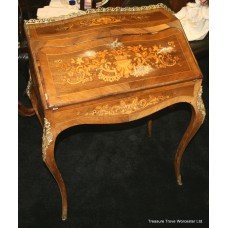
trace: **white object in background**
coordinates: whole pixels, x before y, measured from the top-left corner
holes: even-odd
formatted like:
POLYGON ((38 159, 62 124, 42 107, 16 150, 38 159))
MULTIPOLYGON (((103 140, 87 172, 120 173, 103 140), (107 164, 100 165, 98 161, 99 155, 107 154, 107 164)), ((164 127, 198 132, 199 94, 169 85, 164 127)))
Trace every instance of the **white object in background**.
POLYGON ((38 19, 42 19, 55 17, 64 16, 73 13, 77 13, 80 11, 78 5, 69 5, 69 1, 65 0, 51 0, 51 1, 49 5, 50 6, 46 6, 37 10, 37 17, 38 19))
MULTIPOLYGON (((55 17, 64 16, 73 13, 84 12, 80 10, 79 11, 80 5, 80 0, 77 0, 75 5, 69 5, 69 0, 51 0, 49 4, 49 6, 46 6, 37 10, 37 18, 39 19, 43 19, 55 17)), ((104 0, 97 2, 96 7, 100 7, 108 2, 110 0, 104 0)), ((91 7, 91 0, 85 0, 85 9, 90 9, 91 7)))
POLYGON ((69 5, 69 1, 67 0, 51 0, 49 4, 49 6, 54 7, 70 6, 69 5))
POLYGON ((187 37, 189 41, 198 40, 202 40, 207 34, 209 30, 209 6, 207 5, 201 5, 200 0, 195 0, 195 3, 188 3, 186 7, 184 7, 177 13, 175 15, 180 21, 182 25, 187 37))

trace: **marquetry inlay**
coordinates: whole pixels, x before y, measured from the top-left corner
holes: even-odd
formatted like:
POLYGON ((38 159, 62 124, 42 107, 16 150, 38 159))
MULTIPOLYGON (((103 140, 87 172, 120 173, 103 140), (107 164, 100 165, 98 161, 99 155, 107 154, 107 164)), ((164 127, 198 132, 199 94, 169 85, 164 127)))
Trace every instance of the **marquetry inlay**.
POLYGON ((80 26, 90 26, 103 25, 114 24, 122 22, 128 23, 127 22, 131 21, 148 20, 149 18, 150 17, 146 15, 142 15, 134 16, 136 15, 126 16, 120 15, 116 15, 114 16, 104 16, 99 18, 95 18, 91 20, 81 20, 79 23, 80 26))
POLYGON ((82 111, 76 112, 76 115, 83 116, 111 116, 125 114, 130 114, 144 109, 157 104, 170 98, 170 95, 160 96, 154 97, 150 95, 145 98, 137 98, 139 97, 121 99, 118 103, 110 105, 111 104, 100 105, 88 111, 82 111))
POLYGON ((66 31, 72 28, 73 26, 73 24, 71 24, 67 26, 56 27, 58 28, 54 29, 58 32, 61 31, 66 31))
POLYGON ((143 44, 133 45, 125 45, 116 40, 114 42, 110 43, 109 48, 102 50, 96 52, 92 50, 84 53, 76 57, 62 58, 50 61, 50 66, 55 68, 55 71, 63 75, 56 79, 58 84, 84 84, 96 80, 100 80, 106 82, 114 82, 126 78, 134 77, 134 78, 146 76, 151 72, 160 69, 172 67, 176 65, 181 66, 180 62, 180 58, 176 53, 174 40, 167 42, 165 46, 159 44, 155 44, 151 46, 144 46, 143 44))

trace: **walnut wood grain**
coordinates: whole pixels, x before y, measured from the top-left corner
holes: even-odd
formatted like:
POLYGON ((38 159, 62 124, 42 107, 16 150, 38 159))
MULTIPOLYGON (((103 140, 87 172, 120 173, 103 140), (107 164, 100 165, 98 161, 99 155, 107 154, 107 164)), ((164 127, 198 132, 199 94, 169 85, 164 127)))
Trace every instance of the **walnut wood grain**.
MULTIPOLYGON (((123 123, 133 121, 148 116, 174 104, 186 102, 192 107, 192 119, 178 147, 174 161, 177 182, 181 185, 181 158, 186 147, 202 123, 205 115, 205 111, 202 99, 202 74, 188 43, 179 21, 167 10, 160 7, 137 8, 127 11, 119 9, 93 13, 64 20, 59 20, 47 23, 34 23, 28 22, 25 26, 30 52, 30 69, 31 77, 30 98, 37 115, 43 127, 42 153, 43 159, 58 184, 62 200, 62 220, 67 219, 67 194, 65 185, 54 158, 54 148, 56 139, 59 133, 70 127, 85 124, 102 124, 123 123)), ((152 121, 148 122, 148 133, 151 134, 152 121)))

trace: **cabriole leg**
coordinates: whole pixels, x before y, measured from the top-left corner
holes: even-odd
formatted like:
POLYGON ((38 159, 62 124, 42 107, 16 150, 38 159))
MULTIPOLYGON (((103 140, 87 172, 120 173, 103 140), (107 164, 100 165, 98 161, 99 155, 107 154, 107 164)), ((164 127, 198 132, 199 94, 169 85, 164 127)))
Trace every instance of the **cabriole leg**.
POLYGON ((55 143, 57 135, 51 128, 50 124, 46 118, 44 118, 43 138, 42 146, 42 150, 43 160, 54 177, 59 187, 60 193, 61 193, 62 205, 62 220, 66 220, 67 218, 67 194, 65 185, 63 179, 59 170, 56 164, 55 158, 54 155, 54 151, 55 143))
POLYGON ((202 124, 204 120, 205 116, 205 110, 204 105, 202 99, 202 87, 201 87, 198 94, 197 101, 196 100, 195 104, 191 104, 192 108, 192 114, 191 118, 190 123, 183 137, 180 142, 175 155, 174 165, 175 167, 175 172, 178 185, 182 185, 182 179, 180 170, 182 155, 190 141, 196 133, 202 124))

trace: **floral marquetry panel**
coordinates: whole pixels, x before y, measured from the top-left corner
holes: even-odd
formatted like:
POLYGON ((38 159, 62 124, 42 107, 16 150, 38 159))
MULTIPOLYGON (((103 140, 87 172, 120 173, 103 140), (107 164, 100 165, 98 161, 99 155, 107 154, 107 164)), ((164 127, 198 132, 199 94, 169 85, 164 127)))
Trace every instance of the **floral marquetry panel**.
MULTIPOLYGON (((43 48, 39 56, 42 62, 41 75, 49 75, 45 87, 50 102, 53 96, 58 96, 58 105, 64 102, 64 96, 68 94, 74 94, 74 100, 81 99, 90 100, 100 93, 104 95, 109 95, 118 91, 131 91, 135 80, 139 81, 142 88, 152 84, 163 84, 182 80, 186 80, 186 76, 192 76, 192 72, 195 71, 195 75, 199 74, 196 69, 192 68, 190 63, 194 61, 192 58, 189 58, 189 51, 183 46, 182 33, 178 30, 174 29, 170 29, 161 32, 153 34, 120 36, 112 38, 106 38, 80 44, 73 47, 55 48, 43 48), (91 91, 82 96, 79 94, 84 91, 91 91), (95 92, 99 90, 99 93, 95 92)), ((71 102, 68 95, 67 101, 71 102)), ((54 100, 53 105, 56 105, 54 100)))
MULTIPOLYGON (((124 44, 118 41, 118 39, 111 43, 101 50, 97 49, 93 49, 78 53, 69 54, 59 57, 49 58, 50 71, 57 73, 53 77, 55 83, 58 87, 57 89, 60 93, 64 93, 64 89, 69 85, 78 89, 90 88, 94 86, 94 80, 98 84, 116 83, 125 79, 130 79, 144 77, 155 74, 156 76, 156 71, 162 70, 162 74, 168 74, 167 69, 172 68, 179 68, 179 72, 182 65, 181 58, 183 62, 184 56, 177 53, 176 49, 177 43, 175 37, 173 37, 165 43, 162 39, 160 42, 146 43, 139 40, 140 44, 124 44)), ((189 70, 188 67, 182 70, 189 70)))
POLYGON ((108 104, 96 106, 94 109, 80 112, 80 111, 75 113, 76 116, 92 116, 97 117, 108 116, 125 115, 134 113, 150 107, 157 104, 162 102, 170 98, 170 96, 169 95, 165 95, 156 97, 150 95, 148 96, 143 98, 135 97, 126 99, 122 99, 115 104, 110 105, 108 104))

